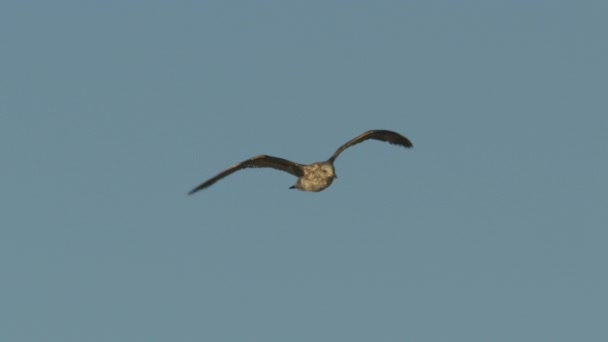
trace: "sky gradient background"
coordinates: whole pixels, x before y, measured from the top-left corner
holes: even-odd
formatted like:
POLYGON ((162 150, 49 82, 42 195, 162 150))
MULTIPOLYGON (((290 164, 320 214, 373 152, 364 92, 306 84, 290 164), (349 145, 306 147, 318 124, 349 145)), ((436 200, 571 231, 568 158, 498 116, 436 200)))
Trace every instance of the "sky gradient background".
POLYGON ((58 1, 10 1, 0 4, 0 158, 0 341, 103 341, 608 341, 608 194, 608 30, 607 1, 58 1), (296 178, 274 170, 244 170, 191 197, 186 192, 231 164, 261 153, 306 163, 327 159, 344 142, 372 128, 392 129, 406 135, 416 145, 412 151, 373 141, 346 150, 335 163, 339 179, 323 193, 288 191, 296 178))

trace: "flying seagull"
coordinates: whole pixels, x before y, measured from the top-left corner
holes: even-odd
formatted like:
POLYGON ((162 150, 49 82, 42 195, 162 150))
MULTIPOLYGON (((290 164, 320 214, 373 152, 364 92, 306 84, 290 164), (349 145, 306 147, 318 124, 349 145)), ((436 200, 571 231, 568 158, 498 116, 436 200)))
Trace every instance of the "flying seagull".
POLYGON ((335 152, 328 160, 307 165, 295 163, 285 159, 266 155, 259 155, 236 164, 213 177, 191 190, 188 194, 192 194, 200 190, 207 188, 221 179, 239 170, 247 168, 272 168, 286 172, 298 177, 296 184, 290 187, 290 189, 297 189, 302 191, 317 192, 321 191, 330 186, 335 178, 337 178, 333 164, 337 157, 346 149, 354 145, 370 139, 388 142, 388 143, 410 148, 414 145, 405 137, 395 132, 387 130, 370 130, 354 138, 338 148, 335 152))

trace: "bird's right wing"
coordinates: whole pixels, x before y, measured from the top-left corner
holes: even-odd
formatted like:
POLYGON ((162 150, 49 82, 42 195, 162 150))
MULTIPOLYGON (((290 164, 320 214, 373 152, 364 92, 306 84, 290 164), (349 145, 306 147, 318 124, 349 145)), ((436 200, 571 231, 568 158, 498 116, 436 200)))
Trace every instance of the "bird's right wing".
POLYGON ((189 195, 206 188, 223 178, 239 170, 247 168, 272 168, 286 172, 287 172, 297 177, 303 176, 302 165, 281 158, 264 155, 259 155, 236 164, 213 177, 198 186, 189 192, 189 195))
POLYGON ((357 144, 370 139, 387 142, 391 144, 402 146, 406 148, 410 148, 414 146, 409 139, 395 132, 387 130, 370 130, 352 139, 338 148, 334 154, 329 158, 329 161, 334 162, 337 157, 345 150, 350 147, 357 144))

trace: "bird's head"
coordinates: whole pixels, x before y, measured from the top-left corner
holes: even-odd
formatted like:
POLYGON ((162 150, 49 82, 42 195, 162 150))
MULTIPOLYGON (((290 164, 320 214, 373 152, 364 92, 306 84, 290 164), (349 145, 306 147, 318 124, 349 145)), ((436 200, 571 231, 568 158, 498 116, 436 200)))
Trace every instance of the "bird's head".
POLYGON ((321 172, 328 177, 333 177, 331 178, 337 179, 337 175, 336 175, 334 167, 332 165, 328 163, 323 163, 325 164, 321 164, 321 172))

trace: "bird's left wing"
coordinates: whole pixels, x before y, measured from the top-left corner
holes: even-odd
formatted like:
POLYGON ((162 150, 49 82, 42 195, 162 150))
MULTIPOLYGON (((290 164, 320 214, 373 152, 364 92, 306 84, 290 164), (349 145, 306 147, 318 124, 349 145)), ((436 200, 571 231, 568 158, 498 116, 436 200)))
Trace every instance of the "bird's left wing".
POLYGON ((206 188, 223 178, 239 170, 247 168, 272 168, 287 172, 297 177, 301 177, 303 173, 301 165, 282 158, 274 157, 266 155, 259 155, 236 164, 213 177, 198 186, 189 192, 188 194, 192 194, 198 191, 206 188))

